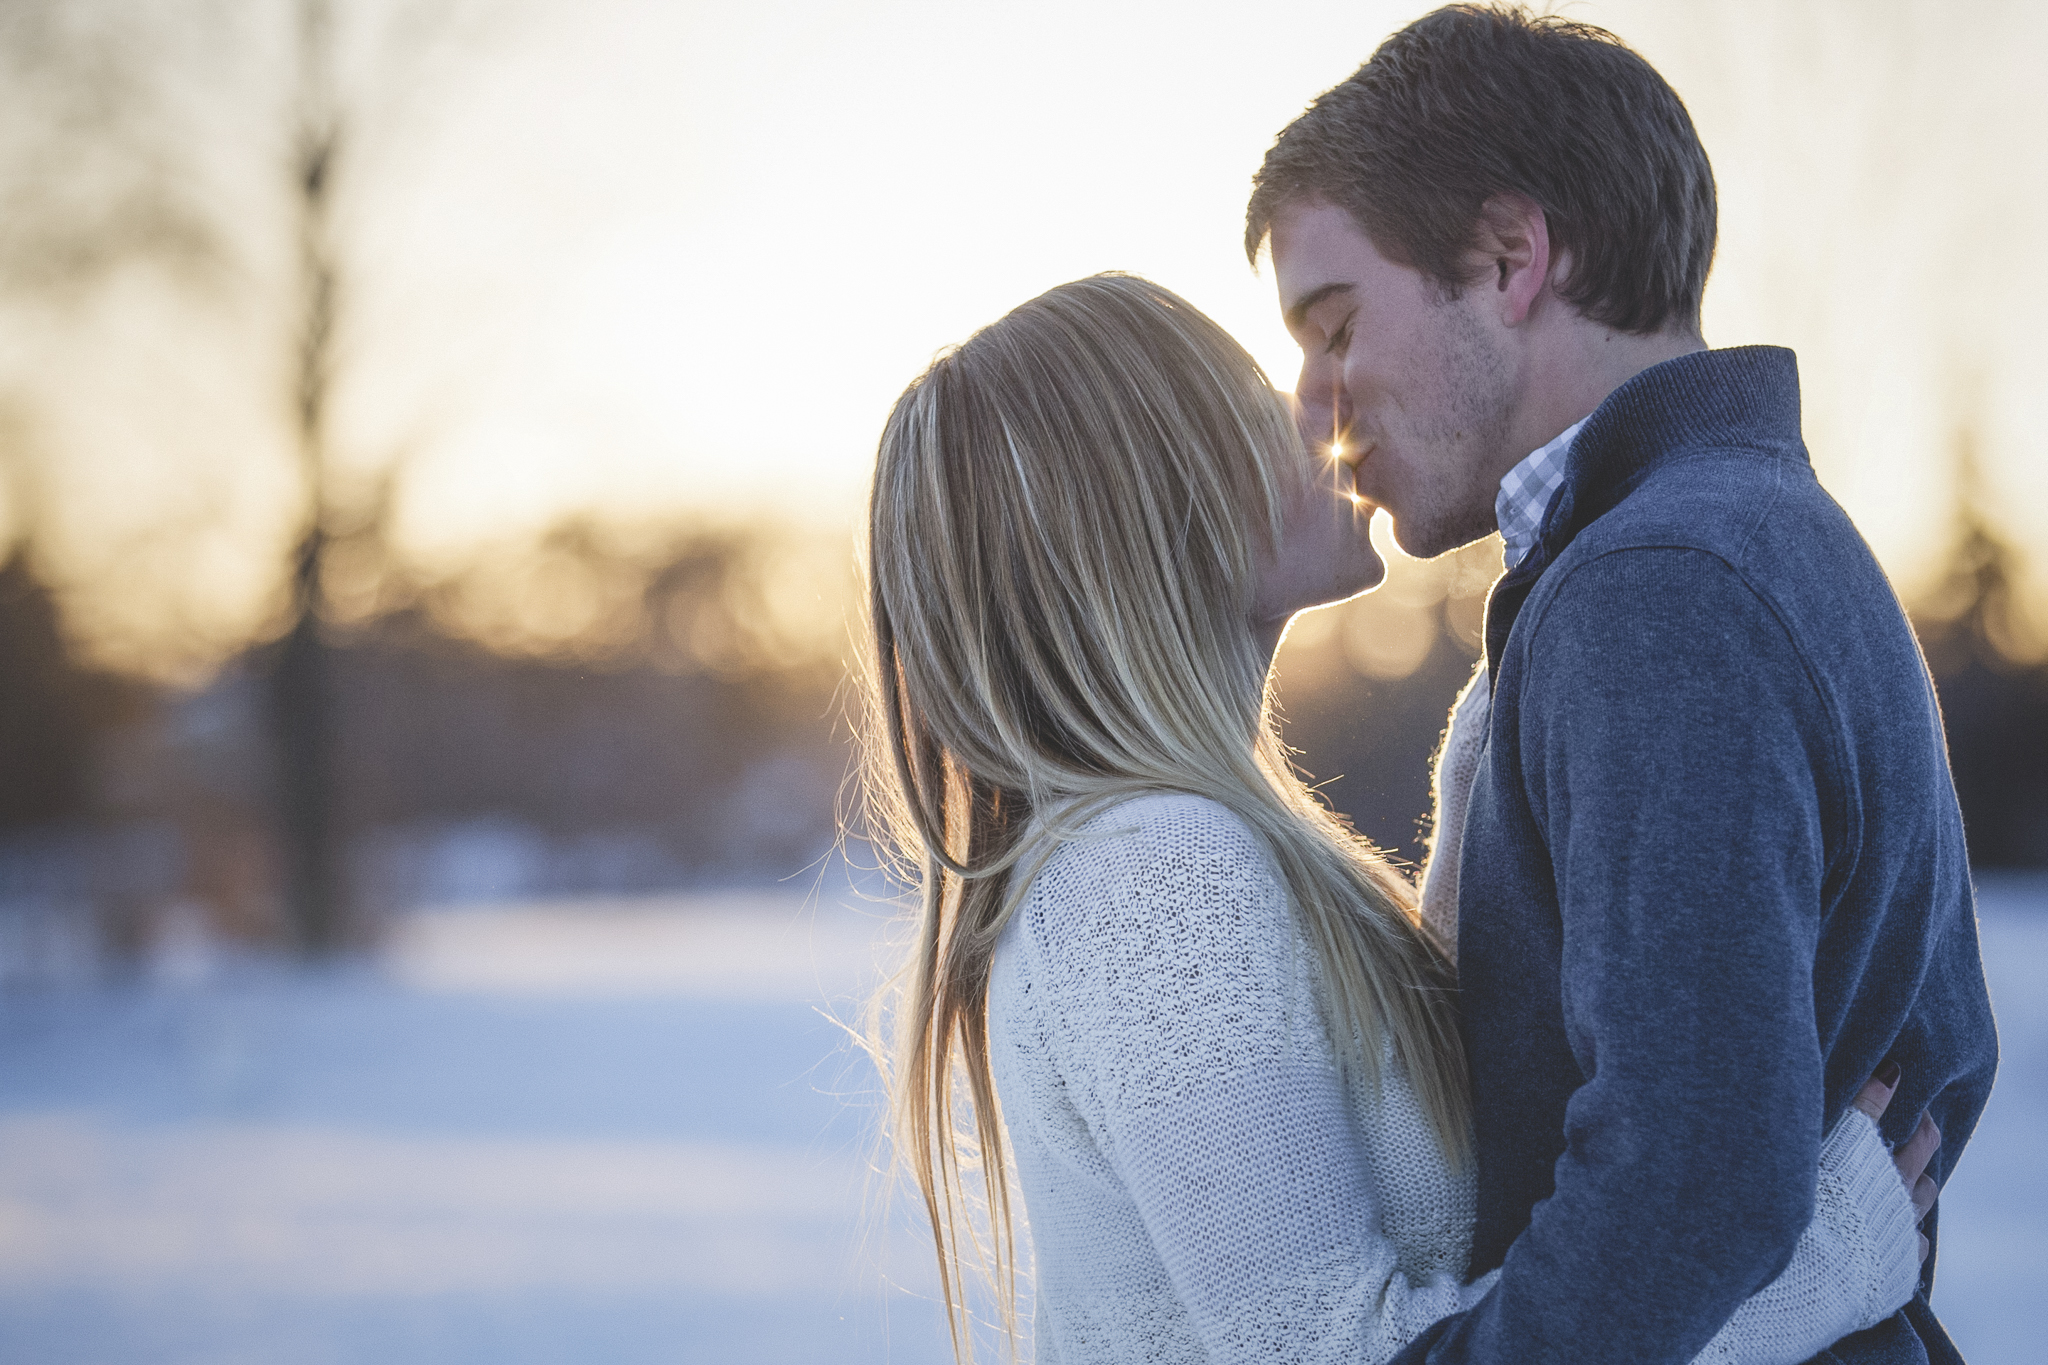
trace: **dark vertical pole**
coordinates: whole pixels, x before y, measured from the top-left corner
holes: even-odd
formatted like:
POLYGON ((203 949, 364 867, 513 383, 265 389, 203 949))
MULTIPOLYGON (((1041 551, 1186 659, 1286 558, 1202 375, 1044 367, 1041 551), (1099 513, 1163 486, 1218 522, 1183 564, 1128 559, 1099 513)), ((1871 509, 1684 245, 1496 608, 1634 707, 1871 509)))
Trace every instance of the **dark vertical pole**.
POLYGON ((331 13, 327 0, 302 0, 297 12, 301 61, 291 168, 298 269, 293 425, 307 496, 305 520, 292 560, 290 627, 279 646, 270 680, 272 716, 276 734, 289 927, 298 950, 309 956, 328 955, 343 945, 345 908, 335 814, 333 673, 330 647, 323 632, 323 571, 327 537, 327 409, 332 376, 338 273, 332 240, 333 196, 340 127, 331 81, 331 13))

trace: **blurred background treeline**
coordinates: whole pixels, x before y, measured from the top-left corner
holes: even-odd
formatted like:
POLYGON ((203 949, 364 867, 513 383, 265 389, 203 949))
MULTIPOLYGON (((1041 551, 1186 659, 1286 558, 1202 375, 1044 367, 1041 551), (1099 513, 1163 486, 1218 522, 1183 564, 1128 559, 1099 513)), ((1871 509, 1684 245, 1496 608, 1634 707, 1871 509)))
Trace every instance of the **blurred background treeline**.
MULTIPOLYGON (((192 942, 326 954, 368 944, 389 916, 420 905, 646 892, 814 876, 833 851, 848 804, 853 504, 870 446, 795 430, 774 451, 829 447, 818 499, 784 498, 805 466, 747 442, 804 423, 813 372, 864 365, 860 318, 821 346, 743 330, 721 357, 660 348, 726 324, 705 300, 645 267, 647 215, 597 281, 629 298, 640 329, 577 363, 724 423, 656 440, 582 391, 511 422, 548 357, 506 360, 506 333, 581 334, 542 308, 556 262, 534 242, 505 246, 508 170, 462 214, 432 197, 476 172, 477 108, 548 108, 530 8, 455 3, 142 4, 127 0, 10 0, 0 18, 0 539, 0 979, 90 974, 192 942), (603 497, 565 494, 534 470, 612 468, 603 497), (763 371, 769 397, 731 397, 730 379, 763 371), (733 495, 755 463, 767 494, 733 495), (462 268, 488 257, 492 295, 462 268)), ((2048 867, 2048 616, 1986 458, 1979 417, 2001 401, 1958 362, 1937 443, 1914 448, 1912 484, 1948 493, 1919 507, 1900 584, 1939 686, 1974 858, 1981 867, 2048 867)), ((1281 703, 1303 766, 1362 831, 1410 862, 1422 857, 1429 762, 1452 697, 1471 672, 1497 541, 1431 563, 1401 561, 1381 592, 1298 621, 1281 655, 1281 703)), ((671 162, 575 142, 563 122, 538 115, 512 129, 495 165, 547 172, 594 160, 603 185, 688 180, 695 155, 679 131, 671 162)), ((846 429, 868 432, 913 364, 896 341, 878 348, 894 380, 868 386, 846 429)), ((1240 138, 1253 151, 1316 86, 1290 67, 1272 116, 1240 138)), ((1331 80, 1405 13, 1367 16, 1331 80)), ((1140 261, 1052 255, 1046 280, 1140 261)), ((1823 442, 1818 463, 1853 491, 1868 472, 1823 442)), ((710 259, 695 265, 741 298, 764 283, 710 259)), ((1209 250, 1231 270, 1232 217, 1219 203, 1209 250)), ((773 302, 771 325, 800 336, 818 320, 773 302)), ((1856 34, 1910 64, 1911 34, 1856 34)), ((1840 445, 1842 396, 1816 403, 1840 445)), ((1734 288, 1745 299, 1772 270, 1751 270, 1734 288)), ((1755 234, 1737 217, 1731 252, 1755 234)))
MULTIPOLYGON (((325 759, 309 774, 292 723, 292 634, 251 639, 196 683, 172 683, 87 662, 26 540, 0 570, 0 763, 13 778, 0 793, 0 952, 7 972, 89 969, 100 957, 145 954, 164 933, 204 933, 243 943, 327 948, 362 942, 388 914, 423 904, 615 894, 800 878, 819 868, 848 810, 847 562, 806 553, 773 525, 694 528, 636 542, 574 522, 449 580, 391 585, 375 607, 348 612, 324 590, 314 608, 325 759), (292 895, 292 859, 331 859, 334 923, 312 928, 292 895), (771 606, 781 592, 809 610, 784 616, 771 606), (321 824, 293 825, 291 813, 311 805, 321 824), (322 783, 309 801, 293 784, 322 783)), ((1419 862, 1427 832, 1427 768, 1451 699, 1471 673, 1498 546, 1490 541, 1433 563, 1410 563, 1378 594, 1298 620, 1283 650, 1279 686, 1289 739, 1332 803, 1385 848, 1419 862)), ((2048 666, 2016 617, 2005 548, 1978 523, 1964 524, 1949 574, 1915 606, 1914 619, 1937 679, 1975 863, 1983 867, 2048 867, 2048 666)))
POLYGON ((402 142, 447 53, 488 43, 506 11, 456 5, 343 6, 311 0, 263 9, 21 2, 0 10, 0 63, 14 111, 0 154, 0 304, 17 350, 0 394, 0 471, 7 539, 0 591, 0 978, 76 977, 144 958, 171 939, 325 953, 365 946, 392 912, 421 904, 623 893, 800 876, 832 847, 846 764, 840 700, 849 555, 760 517, 570 515, 468 545, 432 568, 392 543, 394 494, 411 472, 403 436, 351 464, 345 407, 377 333, 377 231, 363 215, 359 165, 402 142), (235 526, 248 487, 207 486, 207 467, 253 427, 272 449, 271 525, 235 526), (83 480, 80 469, 106 440, 129 446, 83 480))

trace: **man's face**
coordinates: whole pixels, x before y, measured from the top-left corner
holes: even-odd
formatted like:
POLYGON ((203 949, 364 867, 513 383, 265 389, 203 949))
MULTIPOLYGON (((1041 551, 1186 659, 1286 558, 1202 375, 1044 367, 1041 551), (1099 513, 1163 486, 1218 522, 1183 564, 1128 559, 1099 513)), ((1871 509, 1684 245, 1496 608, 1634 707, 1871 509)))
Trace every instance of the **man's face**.
POLYGON ((1492 310, 1495 292, 1482 282, 1449 301, 1420 272, 1387 259, 1345 210, 1313 200, 1289 206, 1276 216, 1270 241, 1281 306, 1304 357, 1297 390, 1304 436, 1315 450, 1330 451, 1355 467, 1357 493, 1391 513, 1396 542, 1410 555, 1432 558, 1495 530, 1494 503, 1501 477, 1528 451, 1513 452, 1507 440, 1517 382, 1515 360, 1492 310))

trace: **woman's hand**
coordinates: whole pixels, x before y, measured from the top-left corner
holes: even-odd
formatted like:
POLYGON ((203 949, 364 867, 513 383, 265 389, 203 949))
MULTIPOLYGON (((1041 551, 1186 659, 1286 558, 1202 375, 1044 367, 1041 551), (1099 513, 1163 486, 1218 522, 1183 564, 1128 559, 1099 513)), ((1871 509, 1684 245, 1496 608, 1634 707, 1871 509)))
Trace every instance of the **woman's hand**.
MULTIPOLYGON (((1925 1173, 1926 1166, 1940 1145, 1941 1136, 1938 1128, 1924 1112, 1912 1136, 1894 1151, 1894 1162, 1907 1189, 1918 1218, 1924 1219, 1936 1201, 1939 1187, 1925 1173)), ((1898 1062, 1886 1061, 1860 1091, 1851 1103, 1876 1122, 1881 1119, 1899 1083, 1901 1072, 1898 1062)), ((1924 1262, 1930 1251, 1930 1243, 1923 1233, 1919 1238, 1920 1259, 1924 1262)))

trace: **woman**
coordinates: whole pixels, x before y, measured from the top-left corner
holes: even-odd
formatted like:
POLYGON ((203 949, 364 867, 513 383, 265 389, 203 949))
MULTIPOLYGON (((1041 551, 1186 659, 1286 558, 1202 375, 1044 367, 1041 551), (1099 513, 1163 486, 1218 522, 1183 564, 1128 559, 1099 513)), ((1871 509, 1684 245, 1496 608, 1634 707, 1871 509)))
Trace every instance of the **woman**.
MULTIPOLYGON (((1465 1079, 1450 961, 1415 913, 1411 887, 1325 809, 1291 771, 1272 724, 1267 673, 1291 614, 1368 590, 1385 575, 1342 463, 1315 469, 1284 402, 1228 335, 1169 291, 1128 276, 1099 276, 1050 290, 940 358, 898 401, 880 445, 869 528, 878 795, 923 886, 921 931, 896 1010, 896 1137, 924 1193, 959 1352, 968 1352, 962 1266, 977 1257, 962 1169, 982 1165, 992 1234, 986 1247, 1006 1325, 1014 1318, 1011 1159, 1031 1231, 1040 1358, 1064 1361, 1386 1360, 1427 1324, 1474 1302, 1492 1280, 1463 1284, 1473 1208, 1465 1079), (957 1076, 971 1108, 971 1137, 954 1133, 957 1076)), ((1897 1309, 1916 1280, 1915 1211, 1872 1123, 1852 1114, 1826 1144, 1816 1221, 1784 1275, 1750 1302, 1708 1350, 1712 1359, 1793 1363, 1897 1309)))

